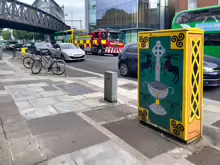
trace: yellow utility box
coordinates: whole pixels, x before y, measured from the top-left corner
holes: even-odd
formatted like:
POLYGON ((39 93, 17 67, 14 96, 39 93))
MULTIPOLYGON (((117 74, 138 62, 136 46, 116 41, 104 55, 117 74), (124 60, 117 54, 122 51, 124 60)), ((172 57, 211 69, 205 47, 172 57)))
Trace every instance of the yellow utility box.
POLYGON ((164 131, 168 132, 181 139, 187 142, 191 142, 193 141, 202 135, 203 115, 203 72, 204 50, 204 31, 195 28, 193 29, 165 30, 146 32, 139 32, 138 39, 138 49, 139 53, 138 68, 138 92, 139 96, 138 101, 138 110, 139 120, 152 125, 164 131))

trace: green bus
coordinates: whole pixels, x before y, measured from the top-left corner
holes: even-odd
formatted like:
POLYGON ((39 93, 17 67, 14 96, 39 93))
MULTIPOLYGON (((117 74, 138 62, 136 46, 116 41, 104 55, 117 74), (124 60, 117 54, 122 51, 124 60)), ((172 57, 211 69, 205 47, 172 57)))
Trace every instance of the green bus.
POLYGON ((204 51, 206 55, 214 56, 215 57, 220 58, 220 6, 213 6, 204 8, 199 8, 192 10, 186 10, 179 13, 175 15, 175 16, 172 23, 172 29, 187 28, 194 28, 194 27, 203 29, 205 32, 205 41, 204 43, 205 49, 204 51))

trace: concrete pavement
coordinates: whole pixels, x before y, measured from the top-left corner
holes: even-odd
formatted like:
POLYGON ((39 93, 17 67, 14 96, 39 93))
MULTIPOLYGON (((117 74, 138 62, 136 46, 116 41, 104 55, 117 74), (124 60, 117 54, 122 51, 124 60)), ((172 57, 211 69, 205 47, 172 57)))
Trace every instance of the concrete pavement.
POLYGON ((40 75, 31 75, 29 70, 24 69, 22 65, 16 60, 10 60, 5 57, 5 61, 0 61, 0 147, 0 165, 76 165, 148 165, 168 165, 172 164, 179 165, 198 165, 202 164, 209 165, 217 165, 220 161, 220 110, 220 103, 212 100, 205 99, 204 132, 204 136, 202 140, 187 146, 169 137, 162 132, 153 129, 145 125, 140 124, 137 118, 137 83, 133 81, 118 78, 118 102, 113 104, 103 101, 103 91, 104 83, 103 78, 83 72, 83 76, 76 76, 82 73, 73 69, 67 78, 43 73, 40 75))

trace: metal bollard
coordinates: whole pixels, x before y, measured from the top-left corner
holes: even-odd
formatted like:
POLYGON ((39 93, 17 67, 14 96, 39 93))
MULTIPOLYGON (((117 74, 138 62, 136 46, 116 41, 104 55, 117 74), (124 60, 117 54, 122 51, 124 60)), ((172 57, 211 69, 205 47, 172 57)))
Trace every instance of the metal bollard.
POLYGON ((13 59, 17 58, 16 57, 16 48, 14 46, 13 51, 13 59))
POLYGON ((0 45, 0 59, 1 61, 3 57, 2 46, 3 45, 0 45))
POLYGON ((104 99, 107 101, 112 103, 113 102, 117 102, 117 73, 115 72, 110 71, 106 71, 104 75, 104 99))

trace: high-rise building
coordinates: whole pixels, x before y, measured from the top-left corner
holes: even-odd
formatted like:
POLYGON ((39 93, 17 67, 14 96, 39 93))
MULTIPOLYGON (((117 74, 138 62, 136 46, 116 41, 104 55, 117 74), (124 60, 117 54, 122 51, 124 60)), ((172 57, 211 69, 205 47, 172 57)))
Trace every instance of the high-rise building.
POLYGON ((199 8, 211 6, 220 5, 220 0, 176 0, 176 4, 175 6, 176 12, 179 12, 185 10, 199 8))
POLYGON ((137 37, 138 31, 157 29, 166 29, 171 27, 172 20, 175 14, 175 0, 110 0, 85 0, 85 14, 86 30, 91 31, 95 28, 103 28, 118 29, 124 31, 127 42, 137 42, 137 37))
POLYGON ((54 0, 35 0, 33 4, 31 5, 33 6, 50 14, 62 21, 64 22, 65 21, 64 18, 65 17, 64 14, 64 8, 60 7, 54 0))
POLYGON ((90 31, 92 31, 96 29, 97 28, 96 25, 96 0, 85 0, 85 30, 89 32, 90 31))
POLYGON ((97 20, 97 27, 104 28, 106 27, 111 28, 117 29, 134 28, 145 28, 160 29, 169 28, 169 23, 170 25, 172 20, 168 20, 169 16, 169 15, 173 15, 174 13, 172 9, 168 10, 168 9, 174 0, 110 0, 112 1, 106 0, 96 0, 97 20))

